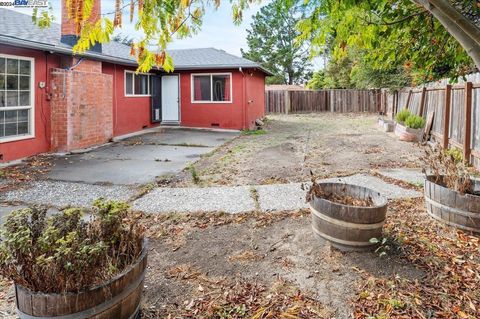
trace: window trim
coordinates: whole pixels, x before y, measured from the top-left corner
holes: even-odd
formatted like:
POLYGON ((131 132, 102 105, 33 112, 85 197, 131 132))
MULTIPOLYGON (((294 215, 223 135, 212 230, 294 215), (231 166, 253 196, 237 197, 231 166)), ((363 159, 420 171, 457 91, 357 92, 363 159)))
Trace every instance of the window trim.
POLYGON ((0 144, 28 139, 32 139, 36 137, 35 130, 35 89, 36 91, 35 82, 35 59, 32 57, 18 56, 14 55, 2 54, 0 52, 0 58, 7 58, 13 59, 30 61, 31 65, 30 82, 30 106, 6 107, 0 107, 0 111, 17 110, 27 109, 30 110, 29 119, 29 129, 30 133, 25 135, 19 135, 7 137, 0 137, 0 144))
POLYGON ((151 97, 151 85, 150 78, 152 75, 152 73, 141 73, 143 72, 136 73, 135 71, 129 70, 124 70, 124 96, 127 97, 151 97), (148 94, 135 94, 135 75, 141 75, 139 74, 148 76, 148 94), (127 82, 126 79, 126 74, 128 73, 132 74, 132 88, 133 94, 127 94, 126 87, 127 82))
POLYGON ((218 73, 191 73, 191 103, 194 104, 232 104, 233 102, 233 77, 232 72, 222 72, 218 73), (212 77, 216 75, 228 75, 230 78, 230 100, 228 101, 213 101, 213 92, 212 77), (199 101, 195 101, 194 98, 194 77, 196 76, 210 76, 210 84, 211 88, 210 92, 211 100, 199 101))

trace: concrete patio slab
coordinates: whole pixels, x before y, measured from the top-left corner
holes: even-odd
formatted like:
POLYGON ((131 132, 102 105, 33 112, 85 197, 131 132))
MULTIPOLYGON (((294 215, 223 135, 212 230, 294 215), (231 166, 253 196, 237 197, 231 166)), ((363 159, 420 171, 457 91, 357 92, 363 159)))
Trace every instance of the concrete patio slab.
MULTIPOLYGON (((183 128, 177 129, 161 128, 159 132, 142 135, 141 140, 145 143, 159 144, 180 145, 182 144, 187 145, 198 145, 212 147, 217 147, 231 139, 239 135, 239 131, 228 131, 204 130, 183 128)), ((126 142, 138 139, 140 137, 134 137, 125 140, 126 142)))
POLYGON ((307 192, 301 189, 301 183, 293 183, 291 184, 280 184, 264 185, 254 186, 257 190, 258 194, 260 209, 263 211, 279 211, 299 209, 308 207, 305 197, 307 192))
POLYGON ((46 178, 59 181, 78 182, 93 184, 103 183, 123 185, 142 184, 154 181, 156 177, 180 172, 188 163, 196 161, 204 154, 210 152, 227 141, 239 135, 239 132, 228 132, 206 131, 187 129, 163 129, 158 132, 133 137, 114 144, 95 149, 87 153, 62 156, 57 157, 54 161, 54 165, 46 178))
POLYGON ((358 174, 354 175, 340 178, 332 178, 324 180, 325 181, 347 183, 366 187, 378 192, 390 199, 407 198, 421 197, 423 194, 413 190, 403 188, 386 182, 379 178, 366 174, 358 174))
POLYGON ((222 211, 230 213, 237 213, 251 211, 255 210, 255 204, 248 186, 240 186, 236 187, 219 187, 197 188, 157 188, 133 203, 133 209, 139 210, 144 212, 153 213, 182 212, 205 212, 222 211))
MULTIPOLYGON (((238 213, 248 211, 252 211, 256 209, 251 190, 253 188, 257 190, 260 211, 278 211, 300 209, 308 207, 305 201, 306 191, 301 189, 302 183, 293 183, 291 184, 277 184, 252 186, 191 188, 157 188, 133 203, 134 209, 150 213, 181 212, 201 212, 224 211, 230 213, 238 213)), ((390 199, 418 197, 423 195, 418 192, 387 183, 381 179, 367 174, 359 174, 347 177, 326 179, 321 181, 340 182, 349 183, 370 188, 379 192, 390 199)))
MULTIPOLYGON (((255 186, 258 192, 260 207, 262 211, 272 211, 291 210, 309 207, 305 201, 306 191, 301 189, 302 183, 293 183, 291 184, 276 184, 255 186)), ((422 193, 402 188, 392 184, 387 183, 381 179, 367 174, 357 174, 347 177, 326 179, 320 181, 331 182, 337 182, 354 184, 370 188, 382 194, 390 199, 417 197, 421 197, 422 193)), ((309 182, 304 184, 308 186, 309 182)))
POLYGON ((19 202, 29 204, 39 204, 61 208, 66 206, 83 207, 89 208, 93 201, 101 197, 108 199, 123 201, 127 201, 137 193, 137 189, 126 186, 107 186, 78 183, 51 181, 38 181, 31 183, 30 188, 12 190, 0 195, 0 201, 15 202, 19 202))
POLYGON ((418 184, 423 184, 424 180, 424 175, 421 170, 422 169, 412 168, 413 169, 405 168, 398 168, 394 169, 385 169, 379 170, 379 173, 384 176, 404 181, 409 183, 418 184))

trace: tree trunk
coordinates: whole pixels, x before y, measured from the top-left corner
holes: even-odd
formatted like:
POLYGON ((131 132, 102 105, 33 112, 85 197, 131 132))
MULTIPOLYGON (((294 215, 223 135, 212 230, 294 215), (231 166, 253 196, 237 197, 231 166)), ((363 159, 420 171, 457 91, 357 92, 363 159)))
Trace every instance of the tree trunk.
POLYGON ((411 0, 415 3, 420 5, 430 12, 460 44, 466 51, 469 56, 471 57, 478 69, 480 69, 480 30, 471 21, 466 18, 452 6, 448 0, 411 0))

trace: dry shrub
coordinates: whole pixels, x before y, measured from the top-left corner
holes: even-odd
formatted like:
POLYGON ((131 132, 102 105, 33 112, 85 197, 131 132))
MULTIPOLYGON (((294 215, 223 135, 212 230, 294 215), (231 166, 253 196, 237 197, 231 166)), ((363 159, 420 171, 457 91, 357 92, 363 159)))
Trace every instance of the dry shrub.
POLYGON ((471 179, 469 170, 463 159, 461 151, 457 149, 450 149, 444 150, 438 147, 425 148, 426 154, 423 160, 429 169, 428 173, 432 175, 435 183, 445 186, 461 193, 473 193, 473 183, 471 179))
POLYGON ((82 220, 82 210, 77 208, 68 209, 58 214, 48 217, 46 208, 35 207, 18 210, 11 213, 8 217, 0 236, 0 275, 34 291, 39 291, 47 293, 56 293, 80 291, 100 283, 118 274, 135 261, 141 253, 144 235, 143 228, 138 225, 135 219, 129 218, 129 205, 122 202, 99 200, 94 202, 93 215, 89 221, 82 220))

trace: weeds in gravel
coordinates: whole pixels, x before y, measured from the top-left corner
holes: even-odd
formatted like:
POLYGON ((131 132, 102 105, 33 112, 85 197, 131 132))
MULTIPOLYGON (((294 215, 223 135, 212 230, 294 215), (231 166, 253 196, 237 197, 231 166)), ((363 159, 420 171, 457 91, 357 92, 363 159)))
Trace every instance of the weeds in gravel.
POLYGON ((250 187, 250 194, 253 200, 255 205, 255 209, 258 211, 260 211, 260 204, 258 190, 254 187, 250 187))
POLYGON ((256 130, 243 130, 241 134, 244 135, 264 135, 268 133, 264 130, 262 129, 258 129, 256 130))
POLYGON ((201 181, 196 169, 194 165, 192 164, 190 165, 189 165, 187 169, 190 171, 192 179, 194 183, 194 184, 198 185, 200 182, 201 181))

